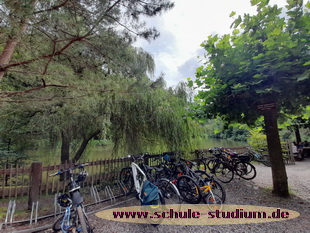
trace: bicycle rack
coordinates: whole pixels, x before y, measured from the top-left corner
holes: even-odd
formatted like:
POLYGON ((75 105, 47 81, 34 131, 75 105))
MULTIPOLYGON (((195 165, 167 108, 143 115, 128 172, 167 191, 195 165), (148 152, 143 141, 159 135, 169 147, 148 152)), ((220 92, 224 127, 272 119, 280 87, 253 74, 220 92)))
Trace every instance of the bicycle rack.
POLYGON ((125 196, 127 195, 129 191, 128 190, 125 186, 123 182, 121 181, 117 181, 117 184, 121 191, 122 190, 123 191, 125 196))
POLYGON ((91 194, 91 196, 95 197, 94 198, 96 203, 99 203, 101 200, 101 198, 100 198, 98 190, 96 186, 92 186, 90 190, 91 194))
POLYGON ((116 202, 115 197, 112 190, 110 186, 106 186, 105 188, 105 192, 106 196, 110 198, 111 202, 111 204, 115 202, 115 200, 116 202))
POLYGON ((61 207, 58 203, 57 199, 60 194, 58 193, 55 194, 54 203, 54 217, 55 217, 60 213, 62 212, 61 207))
POLYGON ((34 223, 37 224, 38 217, 38 213, 39 201, 35 202, 33 202, 32 205, 32 207, 30 219, 30 225, 32 225, 33 221, 33 214, 35 215, 34 217, 34 223), (34 213, 35 210, 35 214, 34 213))
MULTIPOLYGON (((10 200, 9 202, 7 211, 5 220, 4 224, 6 227, 9 222, 10 224, 13 222, 13 218, 16 208, 16 201, 14 200, 10 200)), ((0 229, 2 229, 2 225, 1 227, 0 229)))

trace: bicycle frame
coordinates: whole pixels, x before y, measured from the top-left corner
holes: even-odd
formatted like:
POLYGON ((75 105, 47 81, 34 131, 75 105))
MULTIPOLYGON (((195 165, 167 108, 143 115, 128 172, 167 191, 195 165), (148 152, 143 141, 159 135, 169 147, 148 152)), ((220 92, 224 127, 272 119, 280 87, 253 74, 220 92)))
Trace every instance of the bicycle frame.
POLYGON ((69 232, 71 230, 70 227, 70 223, 71 211, 71 207, 73 206, 68 206, 70 207, 66 207, 65 212, 63 218, 63 220, 61 224, 61 230, 64 232, 69 232))
POLYGON ((144 183, 147 179, 146 175, 139 166, 134 162, 132 162, 131 165, 133 175, 134 185, 136 190, 138 194, 139 199, 142 201, 142 196, 141 198, 142 193, 141 193, 143 186, 144 183), (140 172, 143 177, 143 178, 140 184, 138 177, 138 172, 139 174, 140 172))

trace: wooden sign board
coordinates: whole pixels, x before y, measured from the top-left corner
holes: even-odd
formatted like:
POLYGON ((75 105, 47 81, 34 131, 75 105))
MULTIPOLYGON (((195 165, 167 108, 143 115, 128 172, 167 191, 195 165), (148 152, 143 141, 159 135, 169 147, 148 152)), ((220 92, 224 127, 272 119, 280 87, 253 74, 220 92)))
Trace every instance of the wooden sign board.
POLYGON ((276 103, 267 103, 269 104, 265 104, 257 105, 258 110, 263 111, 269 111, 276 108, 276 103))

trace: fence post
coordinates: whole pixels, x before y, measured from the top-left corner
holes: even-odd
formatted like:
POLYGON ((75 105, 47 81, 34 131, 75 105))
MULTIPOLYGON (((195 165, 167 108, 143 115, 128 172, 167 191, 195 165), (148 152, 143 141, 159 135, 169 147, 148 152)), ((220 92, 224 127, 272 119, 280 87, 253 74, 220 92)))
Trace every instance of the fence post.
POLYGON ((31 210, 32 208, 33 203, 38 201, 39 200, 41 184, 42 184, 42 166, 43 168, 42 162, 33 162, 31 165, 30 172, 30 176, 29 193, 28 206, 28 210, 31 210))

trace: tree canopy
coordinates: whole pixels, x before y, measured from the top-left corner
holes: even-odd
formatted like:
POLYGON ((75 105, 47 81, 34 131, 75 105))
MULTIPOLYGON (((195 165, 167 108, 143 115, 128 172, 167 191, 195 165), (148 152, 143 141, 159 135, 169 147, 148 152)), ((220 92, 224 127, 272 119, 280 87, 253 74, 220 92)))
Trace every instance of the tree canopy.
POLYGON ((167 90, 162 77, 151 80, 155 66, 153 57, 143 49, 131 46, 138 36, 151 41, 159 36, 159 32, 154 28, 149 28, 142 17, 151 17, 167 11, 174 6, 170 0, 130 0, 126 1, 88 0, 57 0, 49 1, 33 0, 29 1, 5 0, 0 3, 1 30, 0 37, 0 130, 0 149, 10 152, 34 147, 38 141, 49 141, 54 147, 58 142, 61 146, 61 162, 69 160, 77 161, 81 157, 89 141, 96 137, 100 138, 109 137, 115 142, 115 151, 126 153, 139 153, 147 149, 149 144, 162 144, 164 149, 175 149, 188 145, 193 132, 190 126, 193 122, 186 118, 187 98, 185 88, 180 87, 176 90, 167 90))
MULTIPOLYGON (((309 12, 310 2, 304 5, 302 0, 287 0, 286 11, 276 5, 269 5, 269 0, 251 0, 252 5, 257 7, 257 15, 246 14, 236 17, 232 25, 233 30, 231 34, 220 36, 212 35, 201 45, 207 51, 205 64, 197 69, 195 82, 190 81, 189 86, 195 84, 201 88, 196 98, 197 104, 197 112, 200 117, 215 118, 219 116, 228 123, 235 122, 246 123, 253 126, 260 115, 264 115, 265 128, 272 167, 273 179, 273 192, 280 196, 289 196, 286 172, 282 156, 277 121, 279 113, 293 114, 300 113, 309 103, 310 94, 308 90, 310 83, 309 62, 310 58, 309 43, 310 16, 309 12)), ((235 18, 235 11, 230 16, 235 18)))
MULTIPOLYGON (((195 84, 204 90, 199 92, 197 99, 200 104, 199 108, 203 110, 207 117, 215 117, 219 115, 229 122, 237 121, 254 125, 256 119, 262 114, 257 108, 258 104, 275 102, 279 111, 290 114, 299 112, 309 104, 310 95, 308 89, 310 84, 309 71, 309 60, 310 56, 309 49, 309 2, 306 6, 300 1, 288 1, 286 16, 283 15, 284 11, 276 5, 271 6, 265 1, 250 1, 257 6, 257 15, 246 14, 242 17, 238 16, 232 24, 233 30, 232 35, 225 35, 221 37, 217 35, 210 36, 206 42, 202 43, 202 47, 207 51, 206 64, 197 69, 195 84)), ((234 18, 234 12, 230 15, 234 18)))
POLYGON ((82 0, 75 1, 71 0, 56 0, 50 1, 32 0, 28 1, 8 0, 3 0, 0 5, 1 28, 0 41, 0 82, 4 77, 4 73, 21 72, 21 69, 31 70, 31 74, 46 74, 50 73, 49 68, 50 64, 56 59, 68 59, 75 63, 81 63, 101 70, 102 68, 111 69, 108 64, 115 63, 120 67, 123 63, 117 59, 123 57, 121 53, 126 51, 123 46, 125 44, 130 44, 138 37, 142 37, 149 40, 154 39, 159 36, 159 32, 154 28, 148 28, 145 22, 143 21, 142 16, 151 17, 171 9, 174 5, 168 0, 157 0, 153 1, 149 0, 142 1, 138 0, 130 0, 126 1, 118 0, 114 1, 82 0), (92 56, 100 57, 100 64, 93 64, 92 60, 92 56), (77 49, 77 44, 83 44, 84 50, 77 49), (38 66, 30 65, 34 63, 38 66), (88 55, 91 50, 91 56, 88 55))

